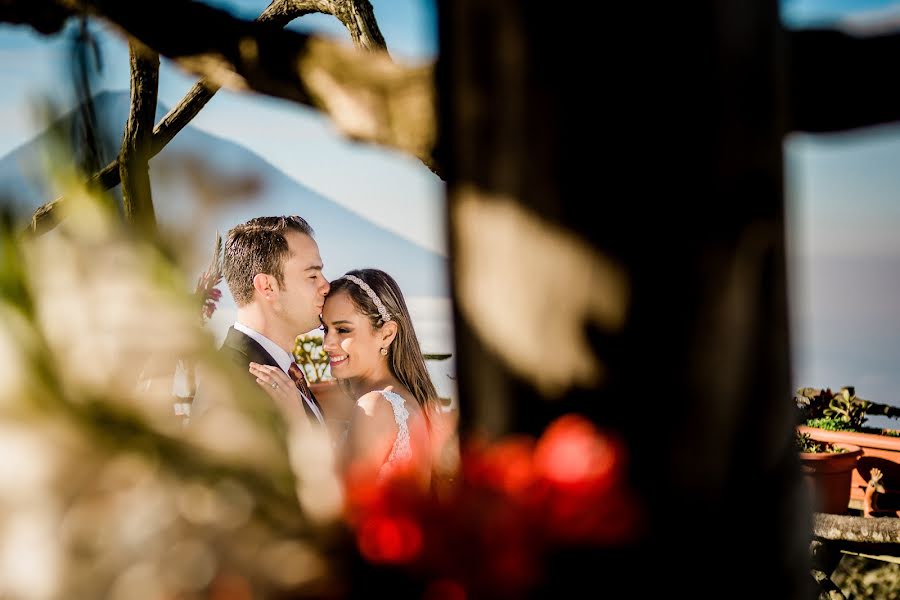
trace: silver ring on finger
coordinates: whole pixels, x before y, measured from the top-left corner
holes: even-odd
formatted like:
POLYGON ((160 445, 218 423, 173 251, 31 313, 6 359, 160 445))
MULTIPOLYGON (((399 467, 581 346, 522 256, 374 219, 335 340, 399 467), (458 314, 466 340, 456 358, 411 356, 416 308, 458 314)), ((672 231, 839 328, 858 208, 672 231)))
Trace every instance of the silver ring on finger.
POLYGON ((278 389, 278 383, 273 381, 271 384, 270 384, 273 389, 278 389))

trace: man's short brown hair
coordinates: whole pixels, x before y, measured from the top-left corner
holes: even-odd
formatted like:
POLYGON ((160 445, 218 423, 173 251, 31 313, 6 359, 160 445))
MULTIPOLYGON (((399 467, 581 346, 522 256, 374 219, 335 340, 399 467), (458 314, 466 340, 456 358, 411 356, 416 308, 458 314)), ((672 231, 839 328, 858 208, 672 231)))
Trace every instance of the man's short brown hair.
POLYGON ((253 279, 258 272, 274 276, 280 285, 284 286, 283 275, 283 265, 289 254, 288 244, 284 234, 288 231, 295 231, 312 237, 314 232, 310 225, 300 216, 280 216, 276 217, 257 217, 230 229, 224 246, 223 263, 224 278, 238 307, 245 306, 253 300, 254 292, 253 279))

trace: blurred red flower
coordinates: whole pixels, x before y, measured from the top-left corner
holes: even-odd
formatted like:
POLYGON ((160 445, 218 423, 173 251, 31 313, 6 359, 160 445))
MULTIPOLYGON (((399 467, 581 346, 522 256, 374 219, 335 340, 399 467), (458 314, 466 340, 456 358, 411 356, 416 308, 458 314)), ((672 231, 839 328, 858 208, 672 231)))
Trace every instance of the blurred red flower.
POLYGON ((494 442, 472 440, 462 450, 460 477, 449 493, 439 497, 421 489, 410 479, 399 476, 378 482, 349 479, 347 483, 347 520, 353 530, 361 555, 371 563, 406 566, 427 578, 426 597, 511 597, 523 594, 539 583, 547 554, 570 547, 610 547, 632 541, 638 534, 641 512, 625 480, 625 445, 615 434, 601 431, 583 416, 567 414, 552 422, 538 440, 520 434, 494 442))
POLYGON ((206 270, 199 276, 194 293, 201 303, 201 319, 204 323, 212 316, 222 295, 221 290, 217 287, 221 282, 223 278, 222 247, 221 235, 217 231, 213 256, 206 270))

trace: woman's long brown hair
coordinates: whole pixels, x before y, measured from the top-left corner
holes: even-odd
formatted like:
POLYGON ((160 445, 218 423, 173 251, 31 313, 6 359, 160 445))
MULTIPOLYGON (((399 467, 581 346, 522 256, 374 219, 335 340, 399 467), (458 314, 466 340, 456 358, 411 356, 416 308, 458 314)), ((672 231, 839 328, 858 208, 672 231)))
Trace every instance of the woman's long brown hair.
MULTIPOLYGON (((387 273, 378 269, 358 269, 346 273, 360 279, 371 287, 398 326, 398 332, 388 349, 388 362, 391 373, 411 392, 428 417, 431 411, 438 409, 438 396, 434 385, 427 370, 423 354, 404 298, 397 282, 387 273)), ((367 317, 372 326, 378 331, 384 324, 381 314, 375 304, 362 287, 349 279, 339 278, 331 282, 330 295, 340 292, 347 293, 357 310, 367 317)))

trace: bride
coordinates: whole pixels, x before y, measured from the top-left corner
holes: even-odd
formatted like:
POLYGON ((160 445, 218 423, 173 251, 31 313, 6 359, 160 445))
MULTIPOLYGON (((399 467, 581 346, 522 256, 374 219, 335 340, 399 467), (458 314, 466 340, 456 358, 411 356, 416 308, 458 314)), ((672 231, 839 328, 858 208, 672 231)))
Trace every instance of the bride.
POLYGON ((322 313, 325 351, 328 355, 331 373, 343 391, 356 401, 346 442, 341 449, 340 465, 344 474, 356 481, 379 480, 396 476, 410 477, 426 488, 431 484, 432 464, 440 437, 434 429, 441 419, 436 390, 429 376, 404 298, 395 280, 385 272, 375 269, 352 270, 332 283, 322 313))

